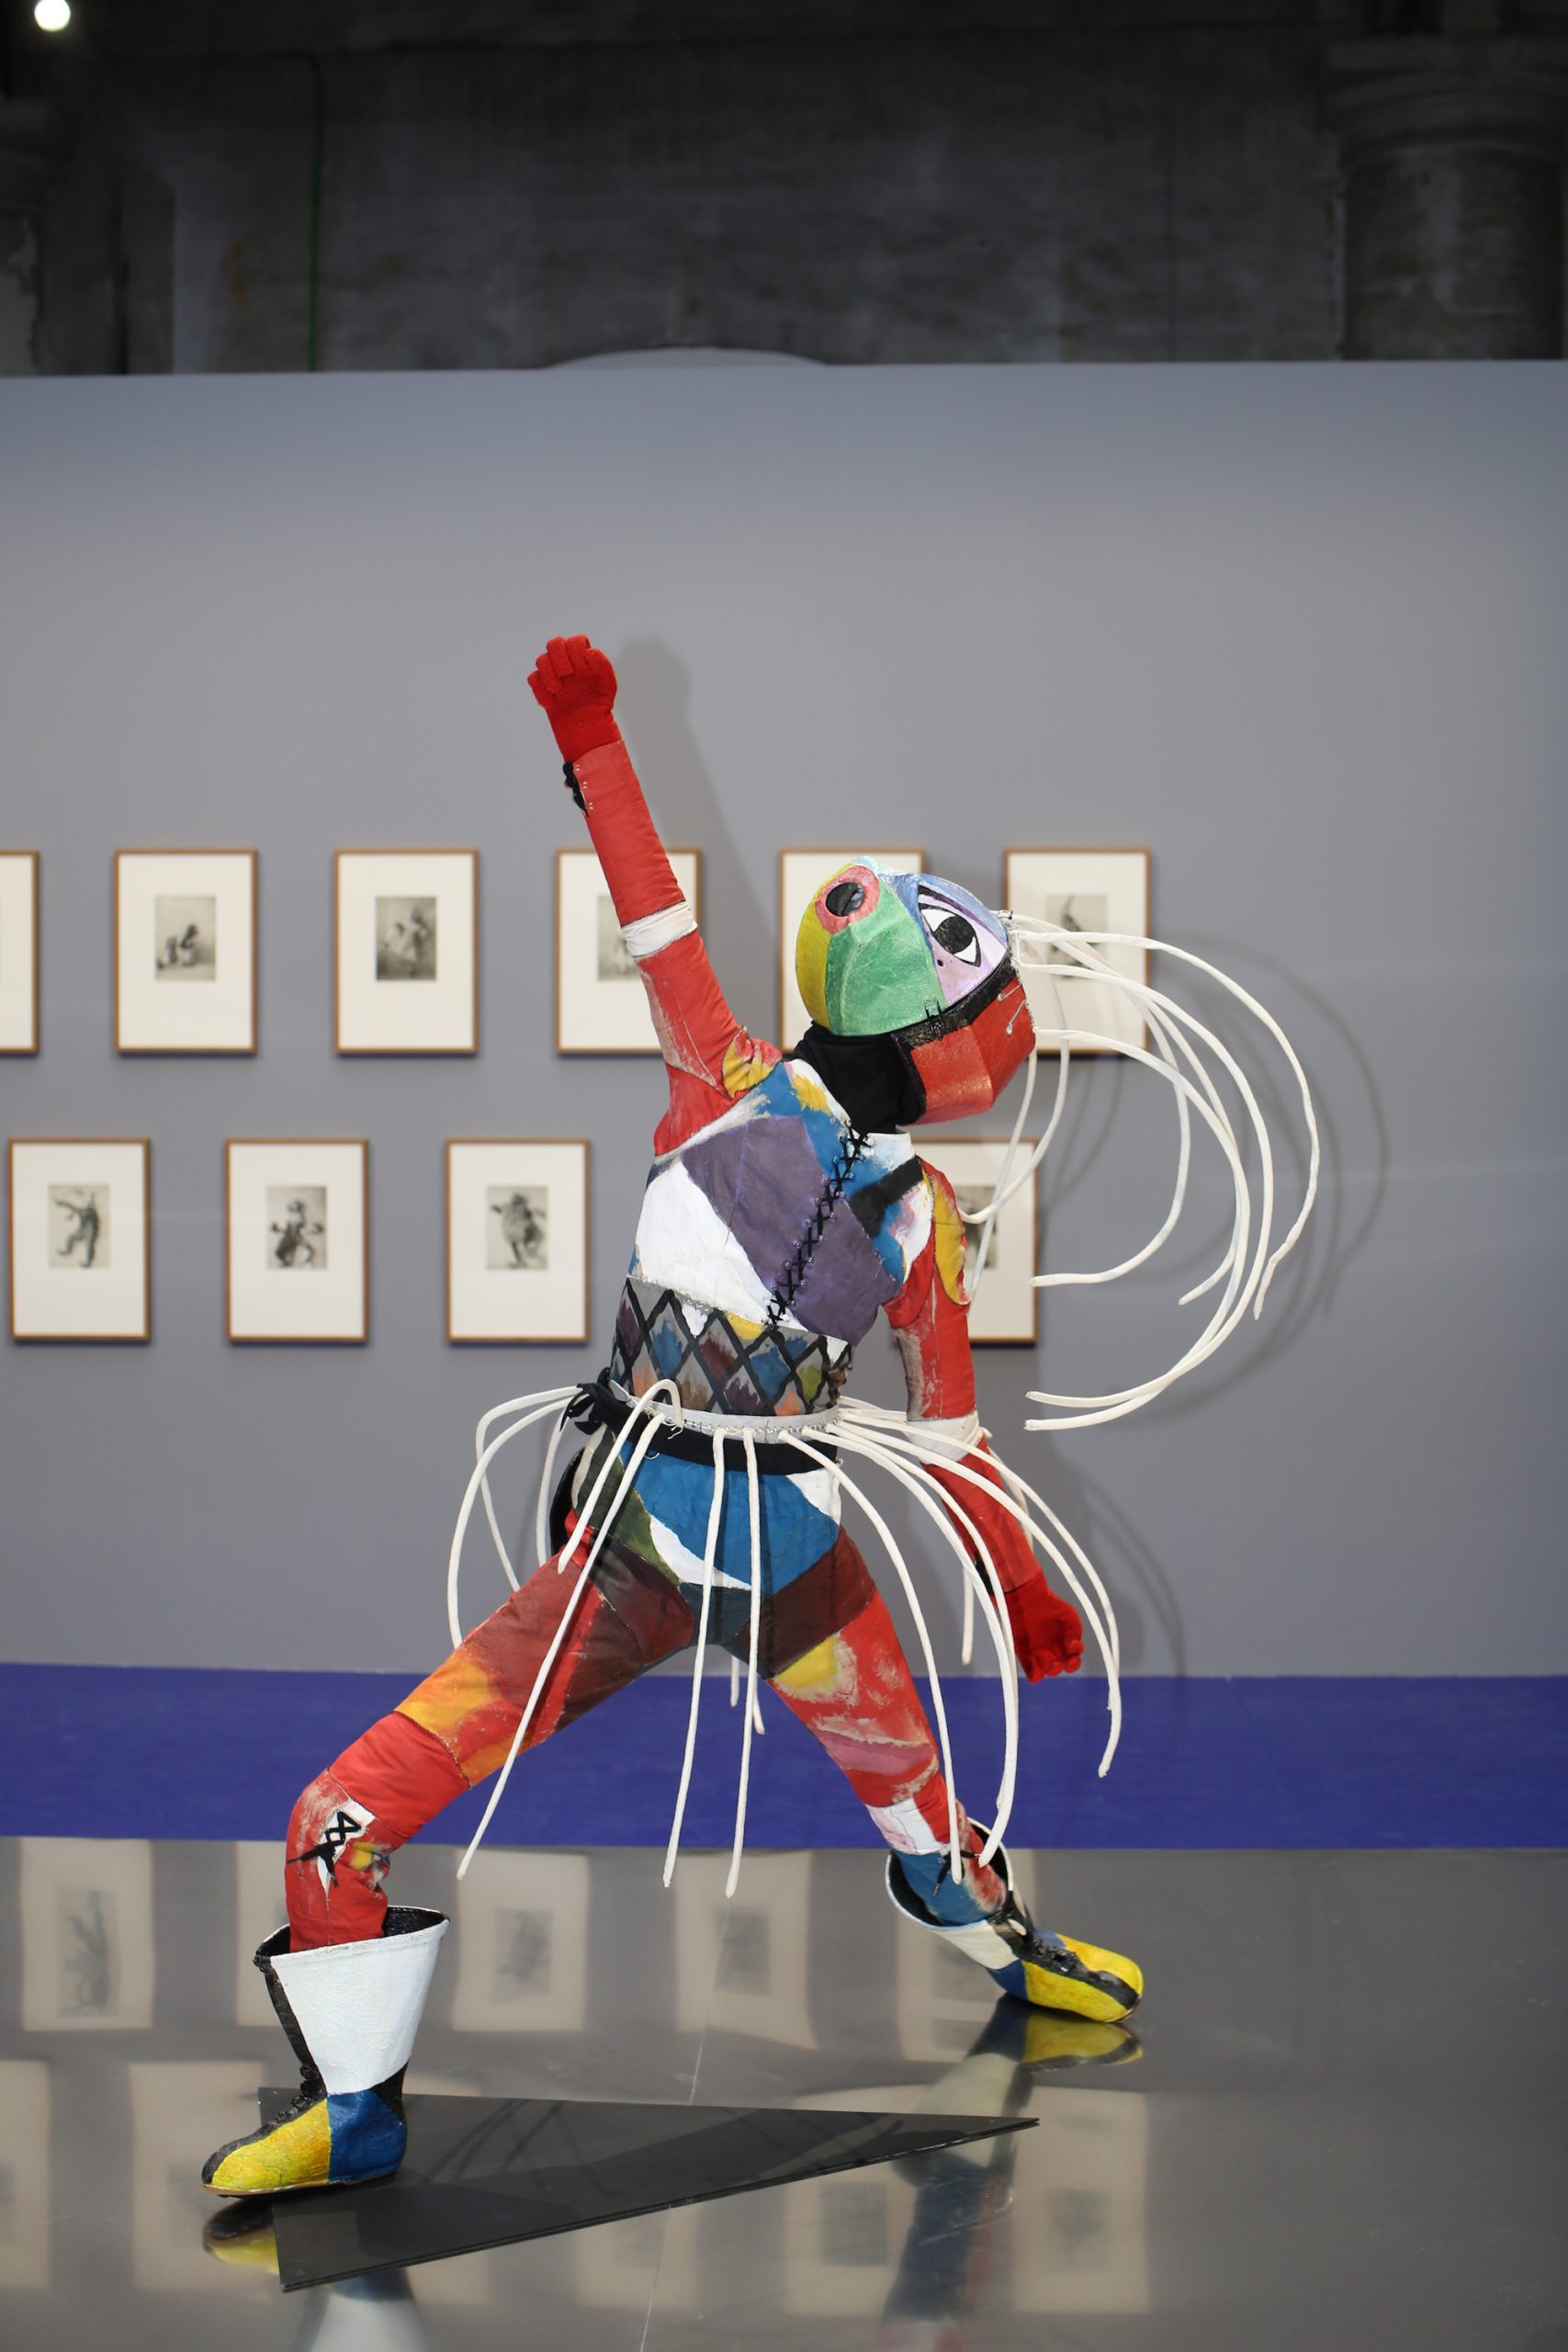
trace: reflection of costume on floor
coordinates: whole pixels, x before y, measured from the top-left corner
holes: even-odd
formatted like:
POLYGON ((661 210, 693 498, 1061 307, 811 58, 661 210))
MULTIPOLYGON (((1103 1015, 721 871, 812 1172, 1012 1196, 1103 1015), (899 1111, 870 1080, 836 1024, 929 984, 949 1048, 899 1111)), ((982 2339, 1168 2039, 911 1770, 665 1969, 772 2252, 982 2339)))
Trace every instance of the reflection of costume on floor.
MULTIPOLYGON (((953 884, 856 864, 828 878, 802 922, 795 967, 813 1025, 790 1057, 748 1035, 725 1001, 613 720, 614 673, 584 639, 553 640, 532 683, 553 727, 651 1007, 670 1084, 606 1374, 580 1389, 516 1399, 486 1417, 452 1552, 453 1655, 303 1792, 290 1825, 286 1878, 290 1940, 268 1972, 273 1989, 304 1961, 318 1989, 386 1930, 389 1856, 464 1789, 499 1772, 491 1813, 515 1757, 664 1659, 715 1640, 748 1669, 731 1887, 739 1863, 758 1678, 766 1679, 836 1760, 891 1848, 889 1888, 902 1915, 948 1940, 1026 2000, 1106 2022, 1125 2016, 1142 1993, 1140 1972, 1119 1955, 1035 1930, 1013 1892, 1000 1842, 1016 1759, 1015 1658, 1031 1678, 1077 1669, 1083 1645, 1078 1611, 1049 1590, 1030 1538, 1045 1547, 1072 1588, 1107 1664, 1113 1743, 1119 1716, 1114 1623, 1092 1568, 1039 1498, 991 1456, 976 1416, 961 1218, 949 1183, 910 1151, 905 1128, 987 1110, 1032 1050, 1034 1032, 1003 922, 953 884), (919 1602, 897 1544, 845 1464, 864 1459, 908 1489, 956 1554, 1001 1664, 1009 1741, 995 1831, 972 1830, 953 1786, 940 1689, 919 1602), (555 1421, 541 1500, 569 1418, 591 1438, 556 1497, 556 1523, 536 1572, 519 1586, 499 1535, 487 1472, 499 1449, 535 1422, 555 1421), (881 1598, 839 1519, 840 1491, 861 1499, 905 1588, 931 1679, 934 1736, 881 1598), (456 1566, 468 1518, 480 1497, 513 1593, 464 1640, 456 1618, 456 1566), (851 1354, 882 1311, 895 1332, 907 1377, 907 1420, 842 1401, 851 1354)), ((265 2131, 215 2157, 205 2177, 221 2191, 278 2184, 265 2131)), ((1268 1280, 1260 1261, 1242 1279, 1247 1221, 1240 1207, 1214 1331, 1268 1280)), ((306 2169, 288 2185, 345 2176, 307 2104, 295 2127, 306 2169)), ((1191 1082, 1178 1071, 1153 998, 1148 1015, 1179 1100, 1184 1187, 1191 1082)), ((701 1673, 695 1674, 668 1876, 694 1764, 701 1673)), ((1224 1143, 1230 1128, 1201 1100, 1198 1110, 1224 1143)))

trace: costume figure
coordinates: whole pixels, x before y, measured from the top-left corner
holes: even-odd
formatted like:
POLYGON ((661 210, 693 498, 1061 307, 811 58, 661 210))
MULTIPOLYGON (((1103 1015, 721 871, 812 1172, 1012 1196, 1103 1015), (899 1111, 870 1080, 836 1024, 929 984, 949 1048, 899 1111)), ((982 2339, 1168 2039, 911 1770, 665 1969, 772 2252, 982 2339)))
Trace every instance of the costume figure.
POLYGON ((514 1190, 504 1202, 492 1204, 491 1213, 500 1216, 502 1238, 511 1253, 513 1264, 517 1270, 538 1264, 544 1232, 537 1216, 521 1193, 514 1190))
MULTIPOLYGON (((613 715, 616 682, 607 657, 580 638, 552 640, 529 682, 549 720, 651 1006, 670 1086, 605 1373, 578 1389, 516 1400, 485 1417, 452 1552, 452 1656, 303 1791, 290 1822, 284 1875, 288 1919, 255 1956, 302 2065, 301 2094, 285 2119, 218 2152, 202 2176, 221 2195, 371 2178, 396 2168, 405 2142, 400 2085, 446 1918, 387 1905, 389 1858, 459 1792, 499 1772, 491 1813, 515 1758, 663 1660, 695 1646, 688 1739, 665 1875, 671 1870, 694 1760, 703 1650, 716 1641, 748 1668, 731 1888, 739 1868, 759 1676, 831 1755, 888 1844, 888 1891, 903 1917, 978 1962, 1008 1994, 1103 2024, 1125 2018, 1142 1996, 1140 1970, 1121 1955, 1034 1926, 1013 1888, 999 1830, 970 1822, 953 1787, 935 1663, 902 1555, 844 1461, 872 1460, 910 1491, 956 1556, 1000 1660, 1010 1741, 998 1813, 1010 1804, 1016 1747, 1016 1663, 1031 1679, 1077 1670, 1084 1649, 1080 1612, 1049 1588, 1030 1539, 1049 1551, 1077 1595, 1107 1665, 1114 1743, 1116 1642, 1102 1588, 1047 1507, 992 1454, 976 1419, 960 1214, 947 1181, 912 1150, 906 1129, 988 1110, 1032 1051, 1032 1017, 1003 921, 954 884, 856 863, 824 882, 800 925, 795 967, 813 1025, 789 1054, 750 1035, 728 1007, 653 824, 613 715), (500 1538, 487 1473, 501 1446, 543 1419, 555 1424, 541 1491, 541 1566, 519 1585, 500 1538), (839 1515, 841 1490, 862 1501, 905 1586, 932 1681, 933 1734, 882 1597, 839 1515), (465 1528, 479 1497, 513 1591, 466 1640, 456 1615, 456 1570, 465 1528), (907 1382, 908 1419, 852 1407, 843 1394, 852 1351, 883 1312, 894 1330, 907 1382), (552 1493, 554 1457, 569 1425, 589 1439, 552 1493)), ((1233 1241, 1222 1315, 1258 1291, 1233 1241)))
POLYGON ((311 1219, 305 1202, 295 1200, 288 1204, 283 1224, 273 1224, 270 1230, 278 1237, 274 1252, 276 1263, 283 1269, 315 1266, 318 1254, 313 1243, 324 1235, 324 1226, 311 1219))
POLYGON ((77 1248, 82 1250, 81 1266, 89 1270, 95 1263, 101 1229, 101 1219, 96 1193, 85 1192, 79 1203, 62 1198, 62 1211, 71 1222, 65 1239, 57 1254, 62 1259, 72 1260, 77 1248))

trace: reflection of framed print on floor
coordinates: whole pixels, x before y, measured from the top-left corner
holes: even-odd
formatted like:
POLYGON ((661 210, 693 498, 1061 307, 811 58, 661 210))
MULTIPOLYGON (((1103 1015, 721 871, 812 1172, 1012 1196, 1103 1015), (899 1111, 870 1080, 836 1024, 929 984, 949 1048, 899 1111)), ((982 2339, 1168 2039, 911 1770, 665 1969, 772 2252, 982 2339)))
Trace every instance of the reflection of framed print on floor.
MULTIPOLYGON (((596 853, 591 849, 563 849, 557 852, 556 931, 557 934, 556 1047, 559 1053, 658 1054, 659 1046, 638 968, 626 946, 596 853)), ((677 882, 700 922, 701 854, 695 850, 671 849, 667 854, 677 882)))
POLYGON ((39 854, 34 851, 0 851, 0 1054, 33 1054, 39 1050, 39 854))
MULTIPOLYGON (((1148 934, 1150 853, 1145 848, 1009 850, 1006 854, 1005 898, 1010 911, 1044 918, 1068 930, 1148 934)), ((1117 1052, 1126 1047, 1147 1048, 1147 1030, 1140 1008, 1119 989, 1087 976, 1066 953, 1048 975, 1038 969, 1022 971, 1043 1054, 1060 1051, 1053 1037, 1064 1019, 1070 1029, 1090 1032, 1106 1041, 1099 1044, 1070 1043, 1071 1056, 1117 1052)), ((1109 945, 1098 950, 1115 969, 1143 985, 1147 981, 1147 955, 1139 947, 1109 945)))
POLYGON ((585 1341, 587 1333, 589 1144, 583 1140, 454 1138, 446 1145, 447 1336, 451 1341, 585 1341))
POLYGON ((478 1051, 477 850, 412 849, 338 851, 335 861, 335 1046, 344 1054, 474 1054, 478 1051))
POLYGON ((801 919, 820 886, 840 867, 854 862, 871 862, 897 871, 922 871, 924 866, 924 850, 906 848, 786 848, 779 852, 779 1030, 776 1042, 786 1051, 800 1040, 811 1019, 799 994, 795 973, 795 945, 801 919))
POLYGON ((149 1142, 143 1138, 13 1138, 9 1148, 10 1329, 16 1340, 146 1340, 151 1337, 149 1142))
POLYGON ((37 1838, 20 1839, 22 1961, 21 2023, 25 2034, 70 2030, 121 2030, 151 2028, 153 2016, 154 1955, 152 1846, 141 1839, 37 1838))
POLYGON ((226 1146, 226 1328, 229 1340, 240 1341, 362 1342, 367 1339, 367 1143, 359 1139, 319 1138, 231 1139, 226 1146))
MULTIPOLYGON (((1037 1186, 1032 1177, 1002 1205, 987 1232, 985 1266, 968 1317, 968 1335, 973 1343, 1033 1343, 1037 1337, 1037 1293, 1031 1279, 1037 1267, 1037 1186)), ((922 1148, 952 1183, 961 1210, 969 1216, 981 1212, 990 1202, 1007 1154, 1007 1139, 933 1136, 922 1148)), ((972 1291, 976 1286, 979 1231, 965 1226, 965 1269, 972 1291)), ((1025 1167, 1037 1137, 1020 1136, 1009 1180, 1025 1167)))
POLYGON ((115 1047, 124 1053, 253 1053, 256 1050, 257 854, 249 850, 123 850, 116 853, 114 893, 115 1047))

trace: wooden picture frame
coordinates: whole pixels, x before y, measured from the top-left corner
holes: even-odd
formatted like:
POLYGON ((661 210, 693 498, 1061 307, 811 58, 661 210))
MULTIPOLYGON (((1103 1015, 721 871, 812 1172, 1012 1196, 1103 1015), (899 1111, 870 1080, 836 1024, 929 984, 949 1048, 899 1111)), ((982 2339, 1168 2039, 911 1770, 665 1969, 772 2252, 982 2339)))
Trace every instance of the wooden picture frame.
POLYGON ((479 1048, 479 851, 470 847, 338 849, 333 859, 333 1044, 341 1055, 477 1055, 479 1048))
MULTIPOLYGON (((1004 899, 1008 910, 1059 921, 1067 907, 1069 926, 1088 932, 1111 931, 1147 937, 1150 924, 1151 853, 1147 847, 1008 849, 1005 854, 1004 899)), ((1061 996, 1069 1026, 1100 1035, 1102 1044, 1070 1042, 1071 1058, 1119 1054, 1127 1048, 1148 1051, 1147 1023, 1122 991, 1085 976, 1021 966, 1043 1057, 1059 1055, 1057 996, 1061 996)), ((1120 972, 1145 986, 1148 978, 1147 950, 1111 946, 1104 950, 1107 960, 1120 972)))
POLYGON ((795 976, 795 942, 800 921, 820 886, 839 868, 850 863, 874 863, 897 871, 924 872, 925 850, 906 848, 807 847, 781 847, 777 858, 778 950, 778 1046, 786 1052, 799 1041, 811 1019, 800 997, 795 976))
POLYGON ((10 1337, 17 1341, 147 1342, 152 1337, 151 1250, 151 1143, 147 1137, 11 1137, 7 1150, 7 1193, 10 1337))
POLYGON ((40 956, 40 855, 37 850, 0 850, 0 1055, 35 1055, 39 1051, 40 956))
POLYGON ((233 1343, 364 1344, 369 1338, 368 1141, 362 1137, 231 1137, 224 1145, 224 1336, 233 1343))
POLYGON ((587 1138, 448 1137, 445 1150, 446 1339, 451 1344, 582 1344, 588 1339, 592 1227, 590 1182, 592 1151, 587 1138))
POLYGON ((257 1051, 259 859, 254 849, 120 849, 113 860, 114 1046, 119 1054, 254 1055, 257 1051))
MULTIPOLYGON (((593 848, 558 848, 556 854, 555 1048, 558 1055, 659 1055, 660 1049, 641 978, 623 943, 609 891, 593 848)), ((671 848, 665 853, 700 926, 703 853, 694 848, 671 848)))
MULTIPOLYGON (((989 1230, 986 1269, 969 1311, 967 1329, 971 1345, 1034 1345, 1038 1342, 1040 1294, 1031 1280, 1037 1268, 1039 1243, 1038 1176, 1005 1203, 989 1230)), ((921 1154, 951 1182, 962 1211, 983 1209, 992 1196, 1009 1148, 1007 1136, 952 1136, 921 1130, 921 1154)), ((1022 1135, 1013 1155, 1011 1175, 1021 1170, 1040 1138, 1022 1135)), ((973 1285, 977 1241, 975 1230, 965 1226, 965 1272, 973 1285)))

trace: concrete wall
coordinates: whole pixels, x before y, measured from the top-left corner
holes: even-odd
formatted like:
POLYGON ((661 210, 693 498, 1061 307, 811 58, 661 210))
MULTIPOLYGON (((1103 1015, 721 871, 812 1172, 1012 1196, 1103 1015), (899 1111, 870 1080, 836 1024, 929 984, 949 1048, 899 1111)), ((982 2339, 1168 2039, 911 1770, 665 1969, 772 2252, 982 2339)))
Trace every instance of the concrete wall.
MULTIPOLYGON (((1156 929, 1216 957, 1277 1009, 1314 1075, 1328 1147, 1325 1200, 1305 1258, 1220 1365, 1135 1421, 1054 1441, 1021 1435, 1024 1384, 1089 1389, 1145 1375, 1193 1328, 1172 1300, 1216 1247, 1224 1192, 1205 1160, 1180 1249, 1135 1283, 1053 1300, 1039 1359, 998 1351, 983 1363, 985 1413, 1098 1554, 1122 1601, 1130 1664, 1199 1672, 1540 1671, 1568 1666, 1562 1527, 1562 875, 1568 387, 1558 369, 1488 369, 1367 370, 604 369, 517 377, 0 386, 0 662, 7 842, 44 852, 44 1051, 0 1066, 5 1133, 151 1134, 156 1220, 152 1346, 0 1348, 6 1649, 19 1658, 415 1668, 442 1645, 441 1569, 474 1419, 486 1403, 596 1364, 603 1350, 461 1351, 442 1339, 441 1144, 446 1134, 587 1133, 596 1139, 593 1326, 606 1332, 661 1091, 657 1065, 558 1061, 551 1051, 552 849, 581 837, 524 673, 547 632, 587 626, 617 658, 628 732, 669 833, 706 843, 708 935, 740 1012, 764 1028, 773 1016, 775 849, 859 835, 922 840, 932 864, 996 900, 1007 843, 1145 842, 1154 850, 1156 929), (435 840, 481 847, 483 1050, 476 1061, 342 1061, 330 1048, 329 871, 335 845, 435 840), (262 1051, 254 1061, 118 1060, 110 1048, 109 874, 117 845, 252 843, 261 850, 262 1051), (234 1349, 222 1338, 220 1152, 226 1133, 371 1136, 374 1334, 365 1350, 234 1349)), ((1169 1177, 1172 1120, 1151 1081, 1103 1067, 1085 1073, 1049 1194, 1054 1263, 1106 1263, 1153 1229, 1169 1177)), ((891 1351, 874 1340, 863 1358, 871 1392, 894 1396, 891 1351)))

